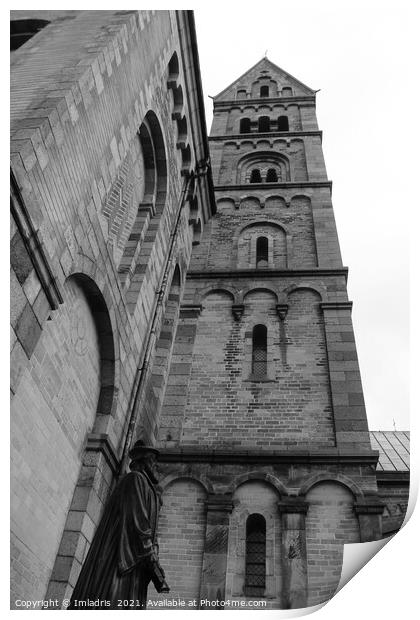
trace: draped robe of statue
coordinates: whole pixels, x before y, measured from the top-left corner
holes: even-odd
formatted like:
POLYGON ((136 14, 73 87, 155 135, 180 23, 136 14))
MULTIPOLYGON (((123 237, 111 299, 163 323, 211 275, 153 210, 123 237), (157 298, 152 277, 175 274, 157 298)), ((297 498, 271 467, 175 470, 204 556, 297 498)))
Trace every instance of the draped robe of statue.
POLYGON ((132 609, 145 608, 147 600, 147 589, 150 579, 150 557, 154 549, 158 515, 160 503, 155 487, 144 471, 131 471, 120 481, 109 499, 85 560, 71 600, 70 609, 128 609, 117 605, 119 600, 134 601, 134 606, 127 608, 132 609), (90 602, 90 605, 79 606, 75 601, 90 602), (93 607, 94 601, 103 601, 102 606, 98 603, 93 607), (105 607, 104 601, 110 602, 105 607))

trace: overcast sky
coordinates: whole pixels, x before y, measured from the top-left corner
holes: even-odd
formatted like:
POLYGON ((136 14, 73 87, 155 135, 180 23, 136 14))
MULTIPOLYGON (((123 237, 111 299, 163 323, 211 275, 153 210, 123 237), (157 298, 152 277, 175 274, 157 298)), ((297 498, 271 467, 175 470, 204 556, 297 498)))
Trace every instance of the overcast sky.
POLYGON ((344 265, 349 267, 348 296, 354 302, 353 318, 370 429, 393 429, 393 419, 398 430, 408 429, 408 256, 409 210, 413 199, 405 182, 411 165, 409 148, 414 153, 410 135, 411 124, 418 124, 418 100, 410 104, 406 95, 411 91, 413 60, 407 45, 409 38, 410 2, 376 2, 280 1, 273 3, 202 4, 204 8, 194 7, 208 128, 210 132, 212 113, 212 102, 208 95, 216 95, 264 56, 266 51, 269 59, 313 89, 321 89, 317 96, 317 114, 319 126, 323 133, 323 147, 329 179, 333 181, 333 202, 344 265))

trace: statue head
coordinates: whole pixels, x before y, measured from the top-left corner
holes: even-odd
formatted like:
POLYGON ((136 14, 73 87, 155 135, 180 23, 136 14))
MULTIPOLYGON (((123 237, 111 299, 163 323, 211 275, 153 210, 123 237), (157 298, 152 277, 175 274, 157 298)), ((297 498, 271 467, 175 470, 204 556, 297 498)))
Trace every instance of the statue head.
POLYGON ((129 455, 132 460, 130 464, 130 469, 133 471, 139 471, 144 470, 153 482, 157 483, 158 480, 156 470, 156 461, 159 454, 158 450, 152 446, 146 444, 142 439, 136 441, 133 447, 129 452, 129 455))

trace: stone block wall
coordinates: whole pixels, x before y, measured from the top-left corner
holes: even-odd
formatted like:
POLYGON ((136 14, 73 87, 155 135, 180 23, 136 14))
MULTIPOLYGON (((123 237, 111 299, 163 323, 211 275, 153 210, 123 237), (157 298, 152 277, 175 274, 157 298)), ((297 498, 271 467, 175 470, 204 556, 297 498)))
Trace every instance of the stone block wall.
MULTIPOLYGON (((12 226, 11 233, 12 261, 11 363, 12 371, 12 536, 14 552, 12 568, 13 598, 40 599, 48 592, 60 597, 70 593, 116 474, 127 431, 133 388, 154 317, 157 334, 165 321, 172 321, 169 330, 175 331, 177 316, 171 307, 170 284, 177 264, 183 273, 178 286, 183 286, 197 224, 209 217, 207 177, 200 177, 186 194, 187 178, 200 159, 205 159, 202 123, 192 59, 184 68, 180 51, 191 35, 185 16, 167 11, 48 11, 42 17, 51 22, 12 55, 11 106, 12 226), (176 120, 174 90, 195 93, 182 101, 180 125, 176 120), (133 251, 128 270, 121 269, 125 258, 133 251), (147 126, 149 143, 141 129, 147 126), (194 214, 189 206, 194 199, 194 214)), ((137 430, 152 438, 157 423, 155 407, 144 407, 147 380, 139 401, 137 430)), ((160 344, 150 357, 150 378, 157 374, 152 367, 160 357, 160 344)), ((12 19, 35 18, 35 11, 13 13, 12 19)))

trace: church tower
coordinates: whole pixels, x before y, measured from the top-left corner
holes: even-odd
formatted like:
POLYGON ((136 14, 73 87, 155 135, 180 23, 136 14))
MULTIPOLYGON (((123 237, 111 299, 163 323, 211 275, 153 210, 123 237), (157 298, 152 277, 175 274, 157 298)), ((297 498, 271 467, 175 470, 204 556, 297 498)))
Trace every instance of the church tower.
POLYGON ((264 600, 266 608, 293 608, 316 604, 332 597, 340 577, 343 544, 380 538, 382 505, 377 499, 375 468, 378 454, 371 449, 346 282, 348 269, 342 264, 331 199, 331 182, 327 176, 315 110, 315 91, 264 58, 214 98, 214 119, 209 140, 217 206, 217 212, 204 226, 200 242, 194 245, 183 298, 159 426, 163 504, 160 526, 162 564, 167 568, 168 580, 179 596, 200 601, 202 609, 229 600, 246 606, 253 599, 264 600))

